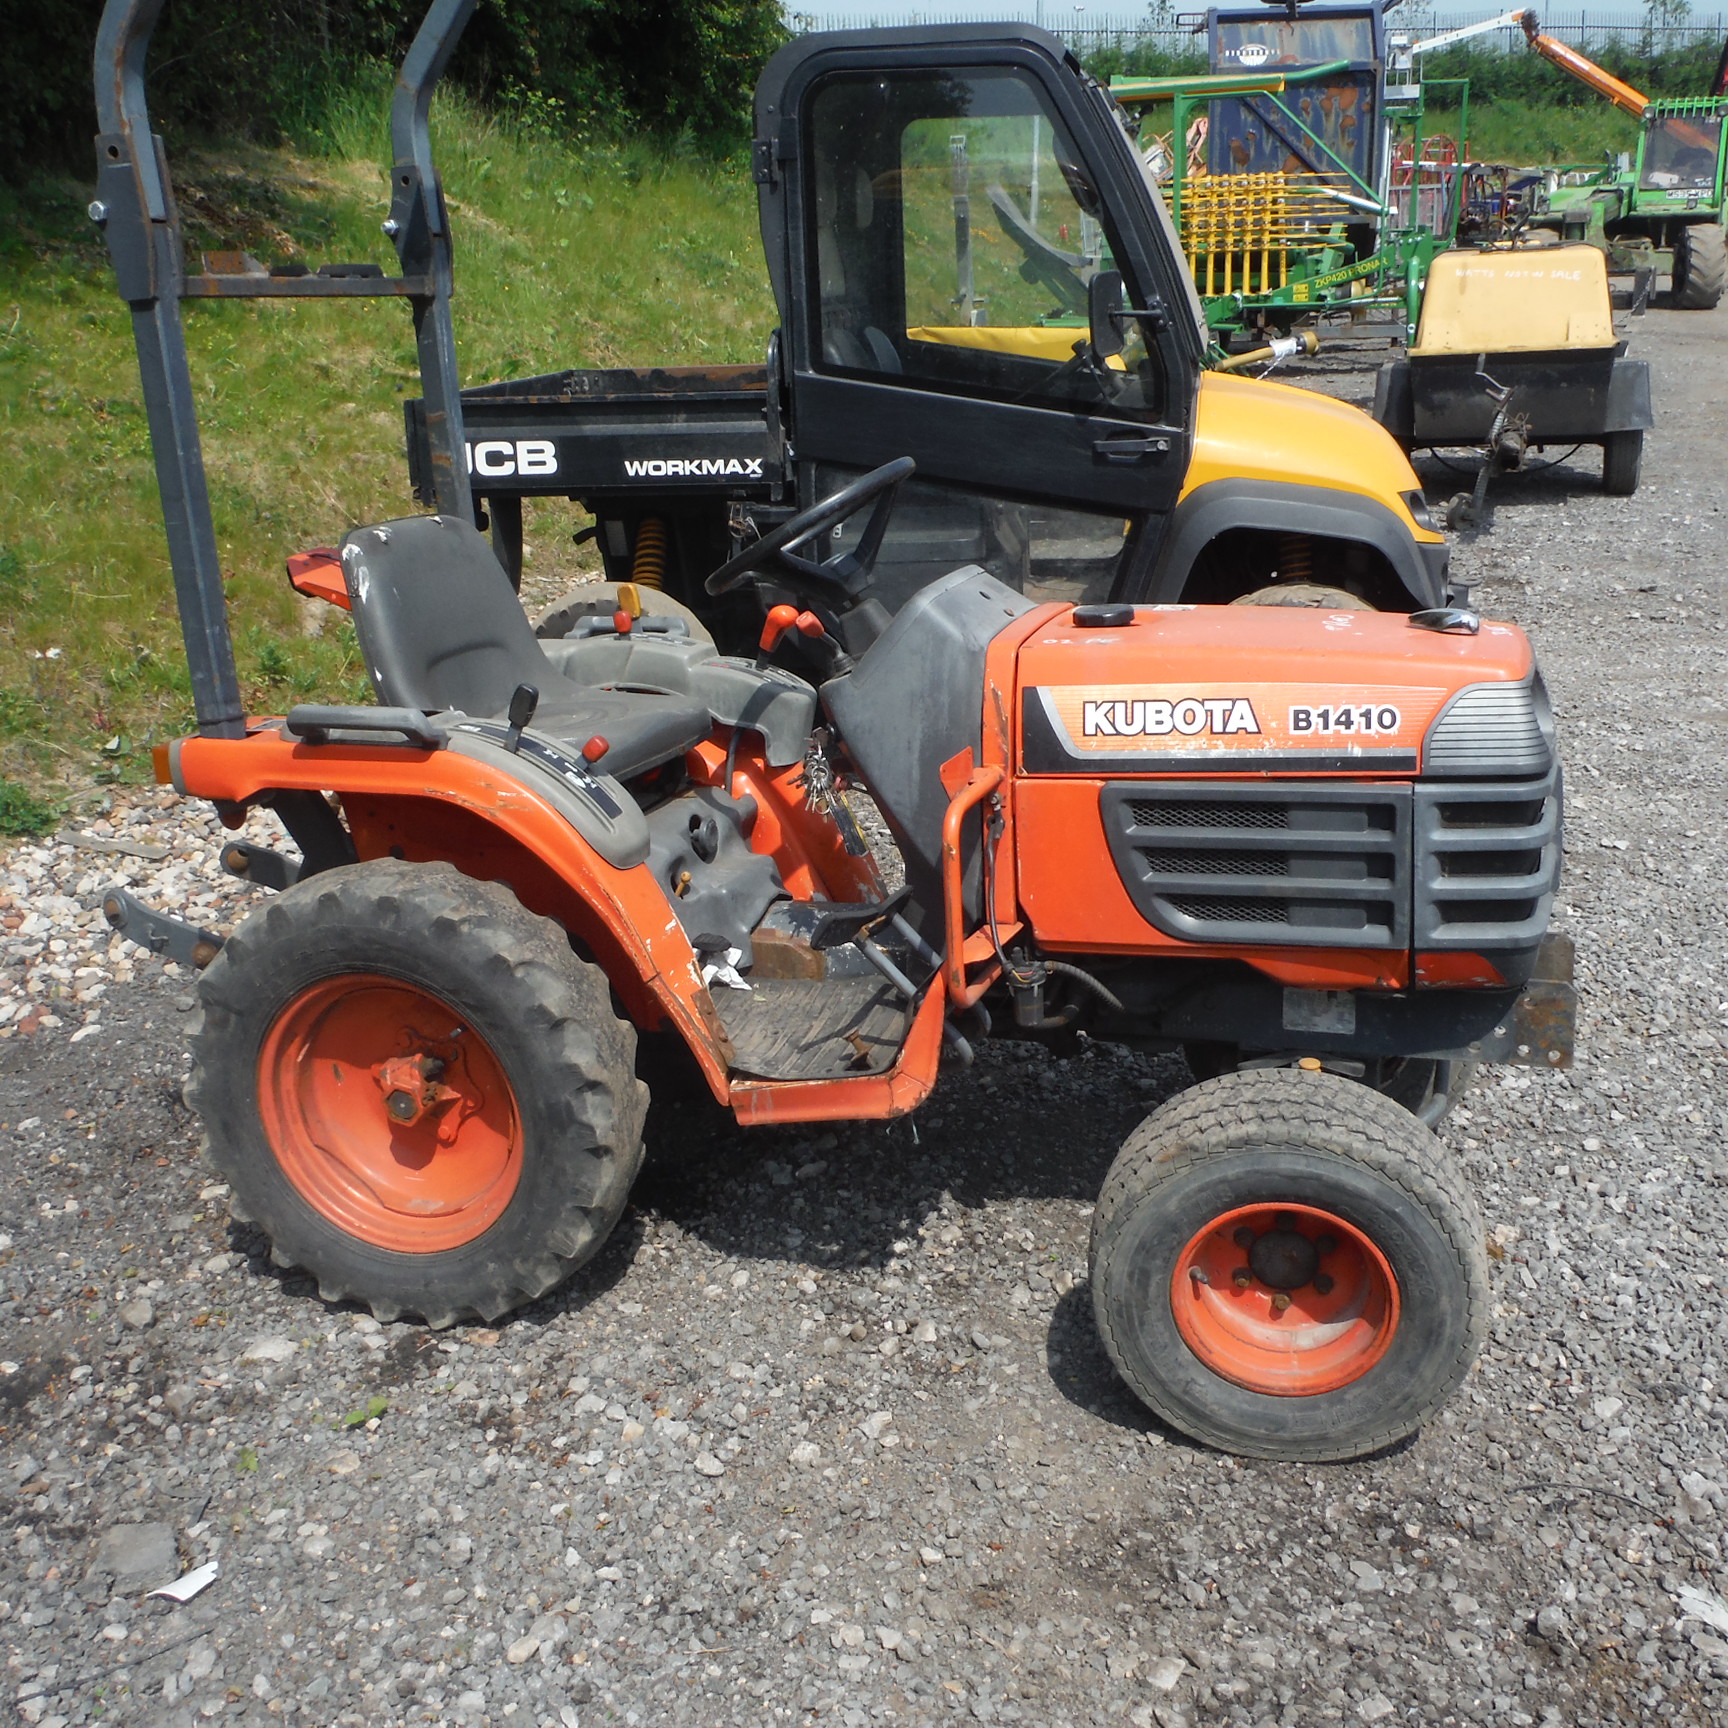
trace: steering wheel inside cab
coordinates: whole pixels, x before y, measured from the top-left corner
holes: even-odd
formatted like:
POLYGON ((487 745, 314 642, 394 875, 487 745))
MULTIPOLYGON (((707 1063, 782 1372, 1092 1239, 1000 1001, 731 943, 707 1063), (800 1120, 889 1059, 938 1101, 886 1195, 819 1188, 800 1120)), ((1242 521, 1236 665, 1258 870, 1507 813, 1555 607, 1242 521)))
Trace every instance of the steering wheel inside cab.
POLYGON ((826 677, 850 670, 853 659, 831 633, 818 608, 843 627, 847 645, 859 653, 887 627, 888 615, 867 593, 900 487, 917 469, 913 458, 903 456, 880 466, 784 522, 744 548, 705 580, 706 593, 716 596, 734 591, 754 580, 791 588, 808 606, 775 605, 769 611, 760 642, 759 662, 763 662, 790 630, 800 637, 824 663, 826 677), (828 533, 867 506, 873 507, 855 546, 820 559, 802 555, 797 549, 828 533))

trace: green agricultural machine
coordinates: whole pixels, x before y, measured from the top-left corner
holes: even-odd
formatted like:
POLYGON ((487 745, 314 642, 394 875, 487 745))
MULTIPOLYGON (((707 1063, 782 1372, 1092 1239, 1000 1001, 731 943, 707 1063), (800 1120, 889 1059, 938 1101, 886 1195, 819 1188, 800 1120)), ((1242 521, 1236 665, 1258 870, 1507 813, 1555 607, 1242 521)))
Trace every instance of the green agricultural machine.
POLYGON ((1457 241, 1463 157, 1461 139, 1428 131, 1428 95, 1444 84, 1464 123, 1469 95, 1466 80, 1419 80, 1416 67, 1420 55, 1516 21, 1516 12, 1416 42, 1388 32, 1380 5, 1346 0, 1342 4, 1214 9, 1206 15, 1209 73, 1188 78, 1114 78, 1111 93, 1126 106, 1169 105, 1167 135, 1142 122, 1142 148, 1167 197, 1213 334, 1221 345, 1250 332, 1287 336, 1293 325, 1319 314, 1401 317, 1406 341, 1415 338, 1424 286, 1433 257, 1457 241))
POLYGON ((1724 54, 1709 95, 1653 101, 1572 48, 1541 32, 1535 12, 1525 12, 1519 19, 1532 49, 1639 120, 1636 151, 1608 165, 1572 165, 1548 170, 1533 196, 1529 227, 1552 231, 1564 241, 1590 243, 1607 254, 1610 271, 1669 275, 1672 306, 1687 309, 1713 309, 1728 290, 1728 248, 1724 232, 1725 121, 1728 117, 1728 51, 1724 54))

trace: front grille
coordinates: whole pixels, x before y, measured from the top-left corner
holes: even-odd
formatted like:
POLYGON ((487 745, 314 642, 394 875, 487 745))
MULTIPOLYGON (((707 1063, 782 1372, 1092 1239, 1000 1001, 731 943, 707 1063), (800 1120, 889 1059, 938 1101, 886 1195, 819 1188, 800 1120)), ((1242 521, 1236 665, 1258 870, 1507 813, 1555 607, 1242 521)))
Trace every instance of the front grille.
POLYGON ((1281 829, 1288 826, 1288 811, 1283 805, 1256 806, 1202 798, 1193 802, 1133 800, 1130 805, 1133 821, 1139 826, 1150 828, 1281 829))
POLYGON ((1237 851, 1143 850, 1142 856, 1148 869, 1157 874, 1217 875, 1222 876, 1257 876, 1287 874, 1289 861, 1274 854, 1252 853, 1237 851))
POLYGON ((1102 814, 1118 869, 1139 912, 1159 930, 1192 941, 1403 947, 1409 939, 1410 787, 1310 783, 1190 783, 1162 788, 1157 799, 1147 798, 1143 784, 1107 786, 1102 793, 1102 814))
POLYGON ((1421 950, 1461 949, 1475 951, 1533 946, 1545 932, 1560 874, 1563 789, 1557 766, 1540 781, 1515 785, 1441 786, 1418 783, 1415 792, 1414 944, 1421 950))

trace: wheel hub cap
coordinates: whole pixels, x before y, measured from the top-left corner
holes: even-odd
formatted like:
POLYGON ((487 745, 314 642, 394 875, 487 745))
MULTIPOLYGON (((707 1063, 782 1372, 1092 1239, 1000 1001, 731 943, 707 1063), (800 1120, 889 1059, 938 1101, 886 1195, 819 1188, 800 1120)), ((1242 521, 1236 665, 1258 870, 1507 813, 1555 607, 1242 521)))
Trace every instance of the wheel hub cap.
POLYGON ((1194 1354, 1220 1376, 1252 1391, 1279 1396, 1312 1396, 1339 1389, 1368 1373, 1383 1357, 1399 1327, 1399 1290, 1387 1260, 1367 1233, 1328 1211, 1301 1205, 1239 1207, 1213 1219, 1191 1239, 1177 1260, 1170 1283, 1170 1301, 1179 1332, 1194 1354))
POLYGON ((471 1242, 492 1225, 510 1202, 522 1172, 522 1128, 513 1090, 498 1059, 483 1039, 442 998, 411 984, 377 975, 344 975, 311 985, 290 1001, 273 1023, 259 1054, 258 1087, 260 1120, 279 1167, 303 1201, 337 1228, 376 1247, 403 1253, 437 1253, 471 1242))

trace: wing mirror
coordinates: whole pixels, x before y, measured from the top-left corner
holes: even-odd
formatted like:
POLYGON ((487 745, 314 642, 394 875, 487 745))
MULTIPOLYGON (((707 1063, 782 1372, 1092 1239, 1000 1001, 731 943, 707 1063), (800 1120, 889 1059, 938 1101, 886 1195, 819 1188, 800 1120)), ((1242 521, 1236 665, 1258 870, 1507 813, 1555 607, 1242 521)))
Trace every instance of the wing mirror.
POLYGON ((1155 333, 1168 327, 1168 312, 1156 298, 1150 306, 1143 308, 1128 307, 1124 302, 1124 284, 1120 271, 1100 269, 1094 272, 1088 284, 1088 314, 1090 347, 1098 360, 1107 360, 1122 353, 1125 345, 1124 324, 1134 318, 1146 320, 1155 333))

